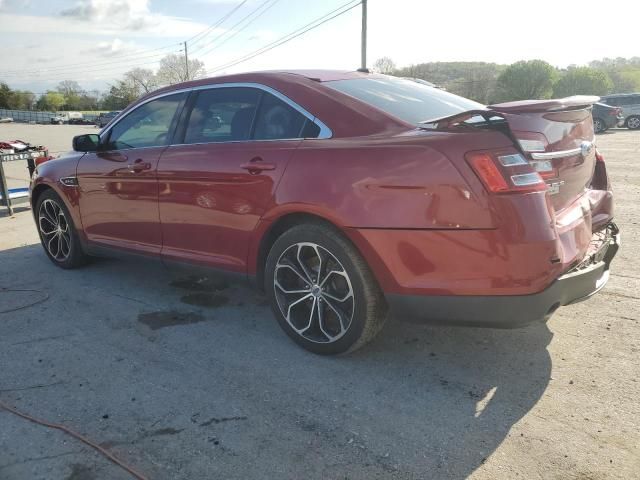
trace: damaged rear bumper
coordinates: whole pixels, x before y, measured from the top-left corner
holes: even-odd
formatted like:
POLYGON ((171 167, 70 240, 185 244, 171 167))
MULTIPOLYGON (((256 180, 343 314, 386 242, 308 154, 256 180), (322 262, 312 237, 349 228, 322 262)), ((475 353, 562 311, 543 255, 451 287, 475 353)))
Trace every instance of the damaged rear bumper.
POLYGON ((610 264, 619 249, 620 235, 618 227, 614 223, 610 223, 599 233, 594 235, 594 245, 582 262, 558 278, 547 288, 539 293, 527 295, 469 296, 430 296, 387 294, 386 297, 392 312, 396 318, 413 322, 438 323, 452 325, 478 326, 504 328, 513 328, 523 326, 533 322, 548 319, 559 307, 585 300, 603 288, 608 281, 610 264))

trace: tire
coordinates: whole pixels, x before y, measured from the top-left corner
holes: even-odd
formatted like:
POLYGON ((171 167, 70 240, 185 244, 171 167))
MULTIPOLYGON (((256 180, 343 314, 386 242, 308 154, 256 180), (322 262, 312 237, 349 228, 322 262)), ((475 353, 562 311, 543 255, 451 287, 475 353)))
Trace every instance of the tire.
POLYGON ((601 133, 607 130, 605 123, 599 118, 594 118, 593 120, 594 128, 594 132, 597 133, 601 133))
POLYGON ((41 243, 48 257, 56 266, 66 269, 71 269, 79 267, 87 263, 88 257, 83 250, 71 216, 66 206, 60 197, 52 190, 46 190, 38 199, 35 216, 41 243))
POLYGON ((352 352, 366 344, 381 330, 387 318, 388 310, 384 297, 370 269, 358 251, 345 237, 332 227, 319 223, 305 223, 294 227, 282 234, 274 243, 267 257, 265 269, 265 287, 273 312, 282 328, 297 344, 314 353, 328 355, 352 352))
POLYGON ((634 115, 627 118, 625 122, 626 127, 632 130, 640 129, 640 116, 638 116, 634 115))

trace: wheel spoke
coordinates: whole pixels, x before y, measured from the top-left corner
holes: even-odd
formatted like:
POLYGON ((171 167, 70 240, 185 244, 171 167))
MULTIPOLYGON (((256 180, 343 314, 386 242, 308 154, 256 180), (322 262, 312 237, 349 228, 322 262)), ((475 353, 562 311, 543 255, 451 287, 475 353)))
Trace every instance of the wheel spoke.
POLYGON ((47 235, 55 232, 57 228, 57 225, 52 222, 48 217, 44 216, 40 215, 42 216, 39 216, 39 224, 40 230, 43 234, 47 235), (42 223, 45 223, 49 225, 49 228, 45 227, 46 226, 42 223))
POLYGON ((60 236, 59 234, 60 240, 60 249, 65 259, 69 254, 70 252, 70 243, 69 239, 66 234, 61 234, 60 236))
POLYGON ((277 280, 274 285, 283 293, 288 295, 291 294, 308 294, 309 292, 309 288, 300 289, 294 290, 285 289, 277 280))
POLYGON ((305 245, 306 244, 298 244, 297 248, 296 257, 298 264, 304 273, 306 277, 306 281, 313 283, 313 278, 310 272, 308 271, 307 267, 302 260, 300 256, 302 249, 305 245))
POLYGON ((60 248, 59 234, 56 232, 49 240, 47 243, 47 247, 49 252, 56 260, 59 254, 60 248), (54 252, 53 246, 55 240, 55 245, 56 247, 54 252))
POLYGON ((289 323, 291 323, 290 319, 291 317, 291 310, 294 306, 299 305, 299 304, 312 296, 311 294, 307 294, 299 299, 290 304, 289 304, 286 318, 289 323))
POLYGON ((276 265, 275 273, 277 279, 277 274, 279 269, 288 269, 295 273, 305 284, 305 285, 309 283, 309 280, 293 266, 288 263, 284 264, 280 263, 276 265))
POLYGON ((353 295, 351 290, 342 298, 337 297, 325 291, 322 295, 327 298, 331 299, 340 303, 343 303, 350 299, 353 295))
POLYGON ((346 330, 345 323, 344 314, 339 309, 332 305, 331 301, 330 301, 326 298, 323 300, 334 313, 337 316, 340 323, 341 329, 341 333, 342 333, 346 330))

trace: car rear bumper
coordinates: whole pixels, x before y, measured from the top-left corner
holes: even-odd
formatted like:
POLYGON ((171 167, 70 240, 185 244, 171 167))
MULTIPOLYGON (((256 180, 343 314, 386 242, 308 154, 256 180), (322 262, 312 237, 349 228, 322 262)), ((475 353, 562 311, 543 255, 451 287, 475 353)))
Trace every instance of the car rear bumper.
POLYGON ((620 244, 620 235, 616 224, 610 223, 606 229, 606 236, 597 250, 587 256, 582 263, 558 278, 547 288, 539 293, 524 295, 474 295, 462 296, 440 295, 427 296, 395 294, 385 294, 391 310, 396 318, 414 322, 437 323, 456 325, 508 328, 515 328, 537 321, 548 319, 560 306, 567 305, 587 299, 604 287, 608 280, 610 263, 616 254, 620 244))

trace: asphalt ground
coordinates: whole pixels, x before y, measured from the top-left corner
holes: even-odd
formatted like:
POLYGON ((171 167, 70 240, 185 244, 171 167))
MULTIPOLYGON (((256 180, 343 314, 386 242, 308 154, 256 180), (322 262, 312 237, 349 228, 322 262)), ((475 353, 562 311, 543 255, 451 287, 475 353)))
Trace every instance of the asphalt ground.
MULTIPOLYGON (((632 479, 640 477, 640 223, 640 131, 616 130, 598 136, 598 145, 605 155, 616 196, 616 219, 622 231, 623 246, 614 262, 610 282, 602 292, 585 302, 561 308, 548 323, 512 330, 430 327, 390 321, 374 342, 354 354, 335 358, 318 357, 295 346, 279 328, 262 295, 243 286, 216 282, 197 282, 153 264, 101 259, 78 271, 64 271, 54 267, 42 252, 30 210, 21 207, 9 218, 0 207, 0 311, 40 300, 35 306, 0 315, 0 401, 29 415, 67 426, 103 447, 150 479, 517 479, 632 479), (1 292, 2 288, 28 289, 32 292, 1 292)), ((37 425, 0 408, 0 480, 81 480, 134 478, 92 449, 63 432, 37 425)), ((56 153, 68 149, 73 134, 97 131, 89 126, 0 125, 0 137, 46 144, 56 153)), ((19 186, 28 180, 22 164, 7 168, 11 186, 19 186)))

